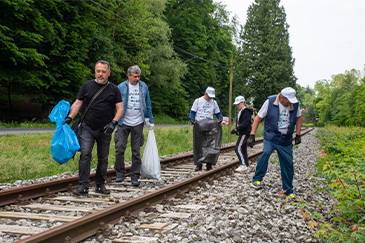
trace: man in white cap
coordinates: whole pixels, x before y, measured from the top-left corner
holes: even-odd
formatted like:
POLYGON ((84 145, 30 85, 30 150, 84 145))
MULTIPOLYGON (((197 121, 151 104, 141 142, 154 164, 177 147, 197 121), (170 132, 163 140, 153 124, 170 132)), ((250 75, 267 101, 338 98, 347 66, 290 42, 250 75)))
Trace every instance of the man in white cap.
POLYGON ((302 119, 298 101, 296 97, 296 92, 291 86, 283 89, 278 95, 269 96, 267 100, 264 103, 254 121, 248 142, 248 146, 253 147, 255 142, 255 134, 261 120, 265 117, 264 126, 264 146, 262 155, 259 158, 257 162, 255 174, 252 180, 251 186, 257 190, 262 188, 261 182, 267 171, 269 158, 273 151, 277 151, 280 163, 283 192, 289 199, 295 199, 292 182, 294 174, 292 142, 292 136, 294 132, 294 127, 296 127, 296 131, 295 144, 300 144, 301 142, 300 132, 302 124, 302 119))
MULTIPOLYGON (((213 98, 215 98, 215 89, 211 87, 208 87, 205 92, 204 96, 200 97, 195 100, 191 109, 189 117, 191 121, 192 124, 195 124, 195 122, 205 119, 213 119, 213 115, 215 114, 218 120, 218 123, 222 123, 223 117, 222 113, 221 113, 217 103, 213 98)), ((202 170, 202 164, 197 164, 197 166, 194 171, 197 171, 202 170)), ((207 170, 208 170, 212 169, 212 165, 209 163, 207 163, 207 170)))

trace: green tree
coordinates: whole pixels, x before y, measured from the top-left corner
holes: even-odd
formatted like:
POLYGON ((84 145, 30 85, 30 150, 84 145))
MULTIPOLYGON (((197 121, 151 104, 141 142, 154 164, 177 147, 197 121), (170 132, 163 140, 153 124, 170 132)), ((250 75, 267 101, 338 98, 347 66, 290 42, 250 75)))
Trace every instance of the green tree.
POLYGON ((43 33, 53 30, 51 24, 40 14, 39 10, 33 7, 33 1, 22 0, 16 1, 4 0, 0 2, 0 13, 1 17, 0 30, 0 53, 1 57, 0 64, 0 88, 2 100, 5 100, 13 116, 12 98, 16 97, 28 92, 31 87, 39 87, 43 84, 40 79, 41 73, 39 68, 46 67, 45 61, 48 60, 47 55, 41 53, 38 49, 39 45, 44 41, 43 33))
POLYGON ((216 89, 216 99, 222 111, 227 112, 228 108, 229 78, 228 69, 230 60, 233 56, 232 31, 227 13, 224 9, 224 5, 215 4, 212 0, 200 1, 190 1, 168 0, 165 12, 166 20, 169 24, 172 30, 172 37, 175 49, 178 51, 180 57, 188 66, 189 71, 183 80, 182 85, 188 95, 188 102, 191 106, 195 98, 202 96, 209 85, 216 89))
POLYGON ((294 88, 296 83, 296 78, 293 72, 294 60, 292 57, 292 50, 289 44, 289 35, 288 30, 289 26, 286 22, 286 16, 284 7, 279 6, 281 0, 256 0, 248 9, 247 19, 243 32, 241 36, 242 42, 239 64, 239 68, 243 68, 241 74, 244 77, 239 77, 249 87, 248 92, 254 99, 253 103, 255 107, 260 107, 269 95, 278 94, 282 88, 290 86, 294 88))

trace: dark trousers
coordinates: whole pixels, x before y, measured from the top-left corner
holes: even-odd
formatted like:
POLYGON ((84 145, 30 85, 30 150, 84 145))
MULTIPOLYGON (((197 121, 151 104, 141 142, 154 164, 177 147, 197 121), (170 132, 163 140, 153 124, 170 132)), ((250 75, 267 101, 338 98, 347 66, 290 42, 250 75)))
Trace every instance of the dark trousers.
POLYGON ((114 135, 115 145, 115 154, 116 152, 115 161, 115 165, 114 167, 117 173, 117 176, 125 176, 125 165, 124 156, 127 145, 129 134, 131 134, 131 141, 132 161, 132 165, 130 171, 131 178, 132 177, 140 178, 141 163, 140 148, 144 141, 143 130, 144 123, 140 123, 142 124, 136 126, 118 125, 118 128, 114 135))
POLYGON ((82 133, 80 137, 80 152, 81 152, 79 164, 79 186, 85 188, 89 188, 90 166, 92 155, 92 150, 96 141, 97 146, 97 150, 98 162, 96 172, 95 183, 97 187, 104 185, 106 178, 107 169, 108 165, 108 158, 111 139, 111 136, 106 136, 103 131, 93 130, 88 126, 84 123, 82 123, 82 133))
POLYGON ((236 143, 235 148, 236 155, 237 155, 241 165, 244 165, 249 166, 248 160, 247 147, 247 141, 249 136, 248 136, 244 134, 243 135, 239 135, 238 139, 236 143))
POLYGON ((264 146, 262 155, 258 158, 255 175, 254 176, 252 182, 259 181, 261 182, 266 173, 268 168, 268 164, 270 156, 275 149, 277 151, 280 163, 281 172, 282 186, 284 191, 286 195, 290 195, 293 191, 293 179, 294 175, 293 156, 292 144, 285 146, 279 145, 267 140, 265 138, 263 142, 264 146))

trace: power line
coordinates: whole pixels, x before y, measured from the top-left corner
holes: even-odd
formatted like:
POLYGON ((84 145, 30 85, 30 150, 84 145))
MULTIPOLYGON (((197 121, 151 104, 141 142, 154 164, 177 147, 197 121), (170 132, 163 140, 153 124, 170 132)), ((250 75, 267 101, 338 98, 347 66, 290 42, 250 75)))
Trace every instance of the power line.
MULTIPOLYGON (((106 11, 110 13, 118 18, 123 20, 127 22, 133 26, 148 34, 154 38, 159 41, 165 42, 167 41, 165 41, 144 29, 136 25, 127 19, 124 18, 110 10, 92 0, 87 0, 95 4, 106 11)), ((216 66, 225 68, 229 69, 229 66, 225 65, 221 65, 209 60, 203 58, 199 56, 185 50, 173 44, 171 44, 172 47, 177 50, 193 57, 194 58, 192 59, 197 58, 201 60, 212 64, 216 66)), ((100 11, 83 0, 80 0, 92 8, 96 9, 98 11, 100 11)))

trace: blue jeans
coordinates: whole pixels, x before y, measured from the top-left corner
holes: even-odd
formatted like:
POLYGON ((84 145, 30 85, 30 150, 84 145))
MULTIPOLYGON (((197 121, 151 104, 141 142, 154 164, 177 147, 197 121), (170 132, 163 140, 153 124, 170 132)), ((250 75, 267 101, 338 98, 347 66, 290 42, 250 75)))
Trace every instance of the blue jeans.
POLYGON ((267 171, 269 159, 271 154, 272 154, 273 150, 277 151, 280 163, 282 183, 283 191, 284 189, 286 195, 293 193, 293 186, 292 184, 294 175, 293 156, 293 152, 292 148, 294 146, 291 144, 287 146, 282 146, 274 143, 268 140, 264 139, 263 144, 264 144, 263 153, 259 158, 257 162, 256 171, 254 176, 252 182, 259 181, 261 182, 267 171))
POLYGON ((80 187, 85 188, 89 188, 90 166, 92 156, 92 152, 95 142, 97 143, 97 149, 98 163, 96 171, 95 182, 96 186, 99 187, 105 184, 107 170, 108 164, 108 158, 111 139, 111 136, 104 135, 104 131, 93 130, 83 122, 82 125, 82 133, 80 139, 80 150, 81 152, 79 164, 79 183, 80 187))
POLYGON ((131 134, 131 141, 132 161, 132 165, 130 169, 130 173, 131 177, 139 178, 141 174, 140 173, 142 162, 141 163, 140 149, 144 142, 143 129, 144 124, 142 123, 136 126, 118 125, 117 131, 116 131, 114 136, 115 144, 115 163, 114 167, 118 176, 125 176, 125 165, 124 156, 127 145, 129 134, 131 134))

